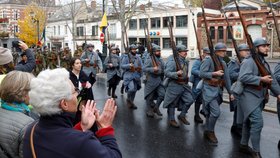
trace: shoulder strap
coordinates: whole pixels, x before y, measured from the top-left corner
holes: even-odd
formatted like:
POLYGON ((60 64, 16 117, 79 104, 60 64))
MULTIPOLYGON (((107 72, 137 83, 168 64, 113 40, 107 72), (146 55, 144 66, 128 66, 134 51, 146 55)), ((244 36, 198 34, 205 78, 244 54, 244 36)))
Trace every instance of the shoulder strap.
POLYGON ((33 138, 35 128, 38 122, 36 122, 33 126, 31 131, 30 138, 30 144, 33 158, 36 158, 36 155, 34 147, 33 138))

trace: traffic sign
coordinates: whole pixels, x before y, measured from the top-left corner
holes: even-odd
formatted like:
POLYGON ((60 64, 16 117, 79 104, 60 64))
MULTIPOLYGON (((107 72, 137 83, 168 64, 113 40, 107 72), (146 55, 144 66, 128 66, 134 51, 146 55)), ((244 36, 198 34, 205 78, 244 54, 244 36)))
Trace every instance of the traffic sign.
POLYGON ((104 33, 102 32, 100 35, 100 42, 103 43, 105 39, 104 37, 104 33))

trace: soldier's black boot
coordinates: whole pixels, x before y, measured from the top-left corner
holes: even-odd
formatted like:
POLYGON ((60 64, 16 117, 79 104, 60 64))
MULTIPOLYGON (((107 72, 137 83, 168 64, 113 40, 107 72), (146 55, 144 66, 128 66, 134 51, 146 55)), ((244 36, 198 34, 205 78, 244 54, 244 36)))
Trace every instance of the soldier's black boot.
POLYGON ((112 98, 115 98, 116 100, 117 96, 115 94, 116 87, 113 87, 112 90, 112 98))
POLYGON ((153 109, 149 106, 147 111, 146 114, 147 116, 153 118, 154 116, 153 109))
POLYGON ((111 88, 110 85, 107 91, 107 95, 110 96, 111 96, 111 88))
POLYGON ((279 151, 280 149, 280 141, 279 139, 278 146, 279 151))
POLYGON ((262 158, 261 154, 259 153, 261 152, 252 152, 252 157, 255 158, 262 158))
POLYGON ((199 115, 200 114, 196 115, 195 114, 194 119, 195 123, 203 123, 203 121, 199 115))
POLYGON ((164 115, 160 112, 159 107, 155 106, 153 109, 153 112, 157 114, 158 116, 162 116, 164 115))
POLYGON ((251 155, 253 151, 253 149, 247 145, 244 145, 240 144, 239 147, 239 152, 245 153, 246 154, 251 155))

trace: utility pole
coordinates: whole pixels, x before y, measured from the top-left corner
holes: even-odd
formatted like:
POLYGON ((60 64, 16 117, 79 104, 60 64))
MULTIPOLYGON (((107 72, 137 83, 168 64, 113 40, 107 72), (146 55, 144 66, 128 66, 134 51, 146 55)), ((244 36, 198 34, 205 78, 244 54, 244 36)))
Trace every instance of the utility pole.
MULTIPOLYGON (((104 40, 102 50, 102 59, 101 59, 103 63, 104 61, 107 56, 107 44, 106 35, 106 31, 102 32, 104 33, 104 40)), ((102 12, 103 10, 103 16, 105 12, 105 4, 106 6, 105 2, 106 4, 105 0, 103 0, 103 1, 102 5, 103 3, 102 10, 103 8, 102 12)))

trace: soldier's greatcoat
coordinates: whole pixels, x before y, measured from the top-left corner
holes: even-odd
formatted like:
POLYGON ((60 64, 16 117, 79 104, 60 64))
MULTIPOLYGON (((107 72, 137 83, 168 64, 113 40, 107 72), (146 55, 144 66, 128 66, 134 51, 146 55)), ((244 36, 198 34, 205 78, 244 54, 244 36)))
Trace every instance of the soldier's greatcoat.
MULTIPOLYGON (((244 88, 243 92, 240 97, 240 102, 242 110, 244 114, 244 120, 246 120, 250 114, 252 112, 262 104, 265 98, 267 88, 263 87, 259 90, 256 89, 248 85, 259 86, 261 81, 261 77, 257 66, 251 56, 247 56, 241 64, 239 76, 238 80, 239 80, 243 83, 244 87, 244 88)), ((273 80, 271 86, 271 90, 274 94, 279 95, 280 93, 280 88, 276 80, 272 74, 271 73, 273 80)), ((264 61, 264 59, 261 60, 264 61)))
POLYGON ((107 56, 104 62, 105 67, 106 65, 107 73, 107 81, 108 81, 113 78, 114 75, 116 75, 120 77, 121 78, 120 64, 121 60, 119 56, 115 54, 111 54, 111 57, 108 56, 108 58, 107 56), (109 63, 112 63, 113 65, 114 66, 110 68, 109 65, 109 63))
MULTIPOLYGON (((169 56, 165 65, 165 68, 164 73, 166 77, 170 78, 170 80, 167 86, 163 105, 164 108, 171 108, 178 107, 180 110, 183 106, 187 106, 192 104, 194 100, 193 99, 191 87, 188 84, 188 82, 183 83, 185 84, 180 84, 177 82, 178 78, 176 67, 176 66, 173 55, 169 56), (175 101, 177 102, 176 98, 179 102, 177 104, 173 102, 175 101)), ((182 79, 186 81, 187 81, 188 77, 188 71, 189 63, 188 61, 184 59, 179 57, 179 61, 183 70, 182 79)))
POLYGON ((157 88, 160 86, 161 86, 163 91, 159 93, 163 93, 164 96, 164 88, 162 84, 162 81, 164 73, 164 60, 163 62, 162 58, 155 57, 157 65, 158 65, 159 70, 156 72, 154 72, 152 61, 150 57, 149 56, 146 60, 144 67, 144 70, 146 74, 146 80, 144 92, 144 97, 146 100, 146 97, 150 94, 157 88))
POLYGON ((94 52, 89 52, 85 51, 81 56, 81 58, 80 58, 83 65, 83 71, 89 76, 91 72, 94 75, 96 75, 98 71, 99 68, 102 72, 103 68, 102 62, 101 60, 97 53, 93 51, 94 52), (85 59, 88 59, 86 58, 90 59, 89 63, 87 65, 85 59))
MULTIPOLYGON (((212 72, 215 72, 214 63, 210 56, 207 56, 202 62, 200 69, 200 77, 204 80, 203 82, 203 86, 202 93, 203 97, 204 105, 208 105, 209 103, 215 99, 220 96, 221 98, 223 92, 222 87, 216 86, 217 87, 209 85, 205 80, 208 79, 212 79, 212 72)), ((225 85, 224 85, 228 92, 230 93, 231 82, 230 79, 228 70, 226 64, 221 57, 219 59, 223 66, 224 70, 224 74, 222 78, 225 82, 225 85)))
MULTIPOLYGON (((278 62, 274 70, 274 74, 275 78, 280 86, 280 62, 278 62)), ((278 100, 277 104, 278 118, 280 123, 280 103, 278 100)))
POLYGON ((142 68, 142 61, 140 57, 136 55, 135 56, 130 54, 124 54, 121 63, 121 67, 123 70, 123 83, 125 87, 126 92, 135 92, 141 88, 141 84, 142 68), (135 69, 140 68, 139 71, 136 71, 132 72, 130 68, 130 63, 133 63, 135 69))

